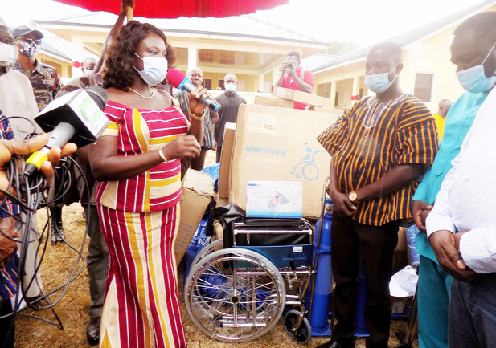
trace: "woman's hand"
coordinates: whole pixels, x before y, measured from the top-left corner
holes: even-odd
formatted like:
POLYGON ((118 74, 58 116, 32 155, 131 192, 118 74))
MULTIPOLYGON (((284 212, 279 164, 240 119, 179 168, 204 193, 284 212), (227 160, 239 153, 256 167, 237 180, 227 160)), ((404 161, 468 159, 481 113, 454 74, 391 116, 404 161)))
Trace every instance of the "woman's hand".
POLYGON ((199 86, 195 91, 191 93, 190 104, 190 110, 192 114, 199 116, 201 116, 204 110, 207 106, 198 99, 199 98, 203 97, 204 98, 210 98, 211 100, 211 92, 210 92, 205 88, 203 86, 199 86))
POLYGON ((177 138, 163 148, 163 152, 167 159, 171 159, 194 158, 200 155, 201 149, 200 145, 196 139, 193 135, 185 135, 177 138))

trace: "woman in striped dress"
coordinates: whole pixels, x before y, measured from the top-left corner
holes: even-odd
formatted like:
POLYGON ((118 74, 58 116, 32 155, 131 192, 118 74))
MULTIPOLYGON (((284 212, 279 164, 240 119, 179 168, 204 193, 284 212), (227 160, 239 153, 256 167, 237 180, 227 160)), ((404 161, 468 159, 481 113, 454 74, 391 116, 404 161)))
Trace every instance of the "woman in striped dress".
POLYGON ((178 107, 174 105, 170 94, 152 87, 164 80, 167 69, 173 63, 174 55, 163 33, 153 25, 132 21, 123 27, 107 54, 104 84, 110 97, 105 112, 110 121, 109 126, 97 142, 90 150, 90 164, 95 177, 99 182, 97 189, 97 207, 102 231, 109 249, 110 263, 105 302, 100 327, 100 347, 125 347, 140 348, 185 347, 186 343, 179 306, 172 246, 177 227, 181 195, 180 158, 195 158, 199 153, 203 126, 202 115, 204 107, 195 97, 208 95, 206 90, 200 87, 192 94, 191 107, 194 115, 189 123, 178 107))

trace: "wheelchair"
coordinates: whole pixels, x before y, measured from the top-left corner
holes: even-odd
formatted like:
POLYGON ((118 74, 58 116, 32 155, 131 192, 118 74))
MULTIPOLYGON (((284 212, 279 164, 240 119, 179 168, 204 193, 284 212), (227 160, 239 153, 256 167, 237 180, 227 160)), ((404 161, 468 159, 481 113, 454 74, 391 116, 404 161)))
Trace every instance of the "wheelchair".
POLYGON ((254 340, 269 332, 277 323, 285 310, 284 321, 286 331, 297 343, 306 344, 311 338, 311 327, 307 317, 306 295, 314 272, 315 249, 314 244, 314 227, 305 219, 266 219, 242 218, 231 223, 229 228, 224 228, 222 240, 218 240, 202 249, 193 262, 184 287, 184 295, 186 311, 194 324, 207 336, 222 342, 246 342, 254 340))

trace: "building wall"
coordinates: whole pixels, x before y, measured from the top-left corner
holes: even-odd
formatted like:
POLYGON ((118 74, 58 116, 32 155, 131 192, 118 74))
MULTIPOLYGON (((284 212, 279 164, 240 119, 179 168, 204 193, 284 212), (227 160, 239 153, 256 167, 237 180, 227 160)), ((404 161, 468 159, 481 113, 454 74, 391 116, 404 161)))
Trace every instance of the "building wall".
MULTIPOLYGON (((404 68, 400 75, 401 89, 406 93, 414 94, 417 74, 433 74, 432 89, 430 101, 423 101, 433 114, 437 112, 439 101, 446 98, 455 101, 464 91, 456 78, 456 67, 451 62, 450 48, 453 32, 460 22, 422 41, 403 48, 403 56, 404 68)), ((374 95, 363 84, 365 69, 365 59, 315 74, 315 82, 317 93, 322 96, 328 95, 332 100, 338 91, 338 102, 336 108, 348 107, 351 99, 347 99, 348 95, 358 94, 359 88, 364 88, 363 95, 374 95), (350 81, 354 82, 350 87, 350 81)), ((494 5, 486 11, 496 11, 496 5, 494 5)))

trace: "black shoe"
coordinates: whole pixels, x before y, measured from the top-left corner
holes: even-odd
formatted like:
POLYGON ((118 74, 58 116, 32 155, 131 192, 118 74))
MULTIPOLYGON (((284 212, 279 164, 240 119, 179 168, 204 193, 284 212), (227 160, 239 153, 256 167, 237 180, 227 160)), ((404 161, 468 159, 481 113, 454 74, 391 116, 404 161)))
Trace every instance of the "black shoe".
POLYGON ((346 345, 336 341, 330 341, 321 345, 320 345, 315 348, 354 348, 355 346, 354 339, 353 342, 351 342, 347 344, 346 345))
POLYGON ((99 336, 100 330, 100 317, 96 317, 98 318, 91 318, 87 327, 87 333, 86 331, 87 336, 87 340, 90 346, 95 346, 99 344, 100 334, 99 336))
POLYGON ((51 244, 54 245, 60 242, 60 243, 64 241, 64 233, 63 229, 59 228, 60 227, 56 224, 51 223, 51 244))

